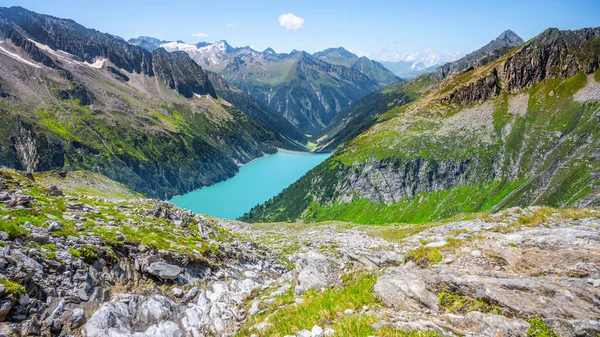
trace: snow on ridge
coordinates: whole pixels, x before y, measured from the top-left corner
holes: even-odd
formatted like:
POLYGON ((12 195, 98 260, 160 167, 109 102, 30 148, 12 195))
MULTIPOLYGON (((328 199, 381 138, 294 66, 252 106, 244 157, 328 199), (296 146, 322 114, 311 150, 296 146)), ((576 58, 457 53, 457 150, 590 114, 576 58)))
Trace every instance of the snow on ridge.
POLYGON ((83 62, 84 65, 97 69, 101 69, 104 65, 106 61, 105 57, 100 59, 96 59, 93 63, 83 62))
MULTIPOLYGON (((5 47, 0 46, 0 51, 10 57, 24 64, 35 67, 36 68, 41 68, 41 66, 32 62, 29 61, 23 58, 19 55, 11 52, 4 48, 5 47)), ((4 43, 4 41, 0 41, 0 43, 4 43)))

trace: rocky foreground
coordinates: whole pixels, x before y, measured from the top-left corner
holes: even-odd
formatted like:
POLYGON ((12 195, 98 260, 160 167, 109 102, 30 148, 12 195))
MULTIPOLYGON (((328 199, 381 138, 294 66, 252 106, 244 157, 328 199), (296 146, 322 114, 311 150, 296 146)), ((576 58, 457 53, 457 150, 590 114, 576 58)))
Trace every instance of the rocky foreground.
POLYGON ((442 222, 413 225, 365 226, 331 222, 315 224, 256 224, 219 220, 187 212, 167 203, 137 197, 122 186, 95 176, 76 172, 29 175, 3 169, 0 182, 0 333, 9 336, 260 336, 599 336, 600 324, 600 212, 593 209, 558 210, 547 208, 510 209, 494 215, 480 214, 442 222))

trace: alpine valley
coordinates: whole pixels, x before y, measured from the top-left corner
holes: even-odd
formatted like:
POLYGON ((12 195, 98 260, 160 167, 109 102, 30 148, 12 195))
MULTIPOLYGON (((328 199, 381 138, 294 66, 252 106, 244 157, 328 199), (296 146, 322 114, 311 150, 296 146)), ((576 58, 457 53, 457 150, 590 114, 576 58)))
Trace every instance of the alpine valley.
MULTIPOLYGON (((288 53, 231 46, 225 41, 191 44, 143 36, 129 40, 82 26, 75 21, 36 13, 21 7, 0 8, 0 336, 145 337, 456 337, 460 336, 599 337, 600 328, 600 27, 574 30, 546 29, 526 42, 510 29, 460 59, 434 66, 419 61, 377 62, 341 47, 311 53, 295 50, 288 53), (173 197, 229 179, 246 164, 279 151, 325 152, 306 174, 266 202, 250 209, 236 221, 181 209, 173 197)), ((279 16, 279 23, 292 37, 305 21, 290 13, 279 16)), ((107 4, 105 13, 152 19, 153 3, 135 13, 119 12, 107 4)), ((245 178, 246 192, 261 188, 272 173, 245 178)), ((198 15, 206 20, 239 12, 223 13, 207 2, 198 15)), ((69 3, 82 12, 90 4, 69 3)))

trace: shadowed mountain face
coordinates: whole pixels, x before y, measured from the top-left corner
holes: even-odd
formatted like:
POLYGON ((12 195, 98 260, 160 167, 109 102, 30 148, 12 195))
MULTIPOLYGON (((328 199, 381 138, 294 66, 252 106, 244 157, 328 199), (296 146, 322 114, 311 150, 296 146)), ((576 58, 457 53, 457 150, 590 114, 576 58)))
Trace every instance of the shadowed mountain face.
POLYGON ((380 64, 364 57, 360 58, 342 48, 335 51, 328 50, 312 55, 299 51, 294 51, 288 54, 278 54, 269 48, 260 53, 248 47, 232 48, 225 40, 212 44, 201 43, 194 46, 174 41, 160 45, 170 51, 185 51, 200 65, 223 76, 229 83, 252 96, 284 117, 303 133, 313 134, 326 127, 337 113, 350 106, 352 102, 385 85, 401 80, 380 64))
POLYGON ((19 7, 0 8, 0 165, 31 171, 55 169, 86 169, 100 172, 149 196, 167 197, 185 192, 223 180, 237 172, 238 165, 275 150, 274 146, 302 147, 303 138, 288 125, 286 130, 278 130, 281 121, 271 120, 270 112, 231 96, 233 101, 253 111, 246 115, 233 104, 217 97, 217 91, 202 68, 184 52, 169 53, 162 48, 149 51, 108 34, 84 27, 72 21, 34 13, 19 7))
POLYGON ((599 178, 600 128, 598 116, 600 111, 600 27, 574 31, 547 30, 528 42, 504 52, 491 50, 488 46, 495 45, 502 50, 519 41, 508 31, 486 47, 440 69, 395 86, 388 87, 369 97, 373 104, 357 103, 357 114, 369 116, 369 109, 360 108, 366 106, 383 107, 382 100, 392 103, 392 109, 379 116, 370 116, 373 121, 358 135, 337 149, 335 154, 272 200, 254 209, 242 218, 251 221, 308 219, 317 221, 335 219, 366 223, 420 222, 449 217, 459 213, 494 210, 521 205, 583 206, 598 205, 600 198, 599 178))

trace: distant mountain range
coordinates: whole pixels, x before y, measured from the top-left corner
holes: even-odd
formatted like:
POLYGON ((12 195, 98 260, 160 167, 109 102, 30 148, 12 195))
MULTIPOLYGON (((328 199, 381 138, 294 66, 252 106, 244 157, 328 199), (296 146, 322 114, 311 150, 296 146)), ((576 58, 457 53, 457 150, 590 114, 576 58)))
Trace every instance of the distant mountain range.
POLYGON ((249 94, 283 116, 303 133, 313 134, 328 126, 337 113, 347 108, 356 100, 383 86, 402 80, 379 63, 356 55, 342 48, 329 49, 313 54, 295 50, 290 53, 276 53, 271 47, 261 52, 248 47, 234 48, 225 41, 220 41, 210 44, 202 42, 194 45, 180 42, 167 42, 147 37, 139 37, 128 42, 150 49, 162 47, 168 51, 184 51, 203 68, 216 72, 234 86, 249 94))

